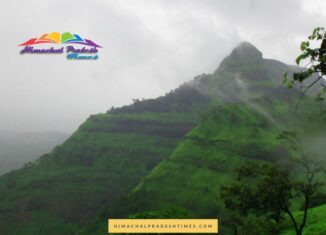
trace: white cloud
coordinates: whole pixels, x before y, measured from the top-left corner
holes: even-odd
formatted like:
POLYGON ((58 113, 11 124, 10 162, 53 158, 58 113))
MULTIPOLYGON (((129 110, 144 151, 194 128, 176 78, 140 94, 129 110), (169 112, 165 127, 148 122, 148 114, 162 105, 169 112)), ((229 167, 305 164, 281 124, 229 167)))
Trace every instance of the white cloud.
POLYGON ((145 98, 159 96, 197 75, 214 71, 222 59, 240 42, 244 40, 250 41, 262 51, 265 57, 279 59, 291 64, 298 53, 299 43, 317 26, 323 26, 325 14, 325 3, 321 0, 277 0, 273 1, 261 0, 232 0, 228 1, 210 0, 98 0, 91 1, 81 0, 65 1, 61 0, 27 1, 12 0, 4 2, 0 11, 0 31, 2 48, 0 85, 0 107, 2 119, 0 123, 0 129, 41 130, 52 129, 73 130, 92 113, 104 112, 111 106, 117 106, 129 103, 134 98, 145 98), (103 46, 99 61, 69 61, 61 56, 21 56, 17 45, 25 40, 52 31, 64 32, 69 31, 90 39, 103 46))

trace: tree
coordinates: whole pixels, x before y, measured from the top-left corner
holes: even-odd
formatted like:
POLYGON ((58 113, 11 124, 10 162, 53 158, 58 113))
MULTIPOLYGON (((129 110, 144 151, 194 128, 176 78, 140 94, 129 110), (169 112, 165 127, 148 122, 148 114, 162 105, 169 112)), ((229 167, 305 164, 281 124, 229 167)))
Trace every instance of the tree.
POLYGON ((322 164, 308 155, 299 147, 292 143, 297 143, 295 132, 283 132, 279 138, 288 140, 290 151, 295 154, 294 157, 289 158, 285 161, 275 163, 263 164, 257 164, 249 163, 236 170, 236 177, 232 183, 226 186, 222 186, 220 191, 221 197, 224 201, 226 208, 233 212, 237 211, 242 216, 247 216, 253 214, 257 216, 263 216, 270 220, 274 221, 280 229, 285 220, 285 216, 288 216, 297 235, 302 235, 307 221, 308 212, 311 200, 314 195, 322 185, 318 180, 317 174, 323 173, 322 164), (298 222, 293 214, 292 202, 299 199, 303 199, 303 216, 298 222))
POLYGON ((267 220, 272 220, 278 223, 282 221, 282 215, 281 211, 282 205, 289 205, 289 201, 293 197, 291 189, 291 184, 288 171, 278 165, 267 165, 269 164, 259 165, 251 163, 238 168, 236 172, 236 179, 229 185, 221 187, 221 196, 227 209, 233 212, 238 212, 243 218, 251 215, 255 215, 258 217, 265 216, 267 220))
POLYGON ((296 64, 298 65, 305 60, 308 61, 299 72, 294 72, 292 78, 289 78, 288 73, 284 74, 284 84, 286 84, 288 88, 292 88, 297 84, 299 84, 302 91, 299 101, 301 100, 310 89, 315 86, 319 86, 319 92, 317 96, 317 101, 322 101, 326 98, 323 97, 326 92, 325 78, 326 74, 326 30, 322 27, 318 27, 313 30, 311 35, 309 36, 307 41, 303 41, 300 47, 301 53, 296 59, 296 64))

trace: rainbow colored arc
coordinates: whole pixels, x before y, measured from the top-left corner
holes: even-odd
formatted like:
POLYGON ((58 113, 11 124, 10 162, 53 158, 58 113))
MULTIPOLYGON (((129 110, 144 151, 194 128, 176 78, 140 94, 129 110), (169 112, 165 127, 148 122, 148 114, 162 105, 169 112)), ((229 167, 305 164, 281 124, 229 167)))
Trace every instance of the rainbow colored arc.
POLYGON ((57 32, 53 32, 48 34, 44 34, 39 38, 33 38, 19 45, 20 46, 26 46, 30 45, 47 43, 64 44, 79 44, 96 47, 101 47, 92 41, 88 39, 84 39, 77 34, 74 34, 67 32, 61 34, 57 32))

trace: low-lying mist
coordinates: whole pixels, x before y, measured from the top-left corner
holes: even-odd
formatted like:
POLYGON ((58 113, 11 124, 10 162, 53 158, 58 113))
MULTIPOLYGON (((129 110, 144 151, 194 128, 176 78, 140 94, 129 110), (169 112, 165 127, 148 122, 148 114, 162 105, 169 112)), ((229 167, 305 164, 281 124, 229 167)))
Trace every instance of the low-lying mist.
POLYGON ((0 175, 21 167, 28 162, 33 161, 40 157, 42 155, 49 152, 57 145, 61 144, 68 138, 69 134, 67 133, 55 131, 39 132, 17 132, 0 130, 0 175))

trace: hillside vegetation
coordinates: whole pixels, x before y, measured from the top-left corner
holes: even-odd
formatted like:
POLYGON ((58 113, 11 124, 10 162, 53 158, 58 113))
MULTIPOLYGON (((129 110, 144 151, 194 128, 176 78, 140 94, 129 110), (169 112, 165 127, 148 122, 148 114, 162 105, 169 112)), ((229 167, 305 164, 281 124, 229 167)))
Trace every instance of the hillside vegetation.
POLYGON ((0 230, 5 234, 45 234, 73 234, 80 227, 96 216, 99 209, 104 205, 111 204, 117 199, 126 194, 159 162, 170 154, 184 135, 197 124, 202 112, 210 102, 210 99, 202 95, 192 88, 184 86, 154 101, 162 103, 166 110, 157 109, 158 104, 148 101, 136 102, 130 106, 112 110, 107 113, 92 116, 63 144, 34 162, 20 169, 7 174, 0 178, 0 230))
MULTIPOLYGON (((203 74, 165 95, 155 99, 137 100, 131 105, 118 108, 113 108, 106 113, 90 116, 67 141, 28 166, 0 177, 0 231, 7 235, 50 234, 107 234, 107 218, 203 218, 218 217, 222 220, 227 214, 218 193, 220 185, 229 182, 235 168, 248 161, 262 162, 271 162, 284 157, 288 150, 276 139, 281 130, 300 126, 303 132, 314 129, 322 133, 325 129, 325 121, 318 115, 312 115, 317 109, 310 105, 312 101, 306 101, 300 115, 295 114, 292 107, 297 98, 298 90, 289 91, 282 86, 282 73, 296 69, 277 61, 263 59, 262 53, 249 43, 242 43, 227 57, 223 60, 219 68, 212 74, 203 74)), ((222 226, 221 231, 227 233, 222 226)))

